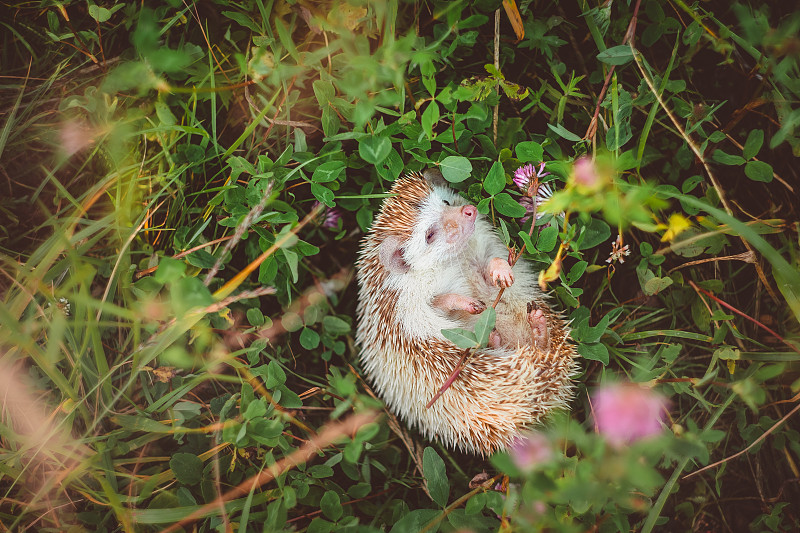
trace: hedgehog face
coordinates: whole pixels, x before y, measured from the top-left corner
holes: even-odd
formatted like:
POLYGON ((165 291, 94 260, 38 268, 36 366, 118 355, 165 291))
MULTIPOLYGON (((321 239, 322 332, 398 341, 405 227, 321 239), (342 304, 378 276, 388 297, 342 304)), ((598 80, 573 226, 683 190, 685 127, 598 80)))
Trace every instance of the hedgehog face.
POLYGON ((430 195, 420 206, 418 216, 412 232, 404 247, 403 255, 405 262, 413 268, 420 269, 435 268, 438 264, 452 259, 464 251, 470 238, 474 232, 478 209, 467 203, 450 189, 435 186, 430 195))

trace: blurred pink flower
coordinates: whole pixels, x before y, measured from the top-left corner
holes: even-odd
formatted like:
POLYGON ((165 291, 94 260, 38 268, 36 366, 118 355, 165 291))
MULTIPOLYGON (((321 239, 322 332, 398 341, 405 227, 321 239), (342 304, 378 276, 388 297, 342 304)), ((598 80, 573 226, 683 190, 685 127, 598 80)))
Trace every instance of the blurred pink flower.
POLYGON ((97 131, 85 122, 77 119, 69 119, 63 123, 59 131, 59 138, 61 150, 68 157, 80 151, 94 143, 97 131))
POLYGON ((550 441, 545 435, 537 432, 530 432, 519 436, 512 441, 508 448, 508 452, 512 460, 519 470, 526 473, 535 470, 538 466, 548 462, 553 458, 554 454, 550 441))
POLYGON ((593 408, 595 421, 598 432, 605 437, 610 444, 617 447, 659 434, 662 430, 662 423, 667 405, 667 400, 659 394, 635 383, 606 385, 596 390, 593 396, 593 408))
POLYGON ((590 157, 586 156, 582 156, 573 163, 572 182, 576 185, 588 188, 594 189, 600 184, 601 180, 594 163, 590 157))

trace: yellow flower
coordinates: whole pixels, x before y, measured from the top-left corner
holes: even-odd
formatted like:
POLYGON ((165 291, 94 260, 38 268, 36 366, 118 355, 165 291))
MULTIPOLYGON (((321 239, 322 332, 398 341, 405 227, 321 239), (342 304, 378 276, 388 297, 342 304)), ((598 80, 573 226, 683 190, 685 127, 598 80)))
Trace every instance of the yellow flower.
POLYGON ((675 213, 670 216, 668 225, 659 224, 659 227, 666 230, 661 239, 662 242, 671 241, 675 239, 678 235, 691 226, 691 222, 680 213, 675 213))

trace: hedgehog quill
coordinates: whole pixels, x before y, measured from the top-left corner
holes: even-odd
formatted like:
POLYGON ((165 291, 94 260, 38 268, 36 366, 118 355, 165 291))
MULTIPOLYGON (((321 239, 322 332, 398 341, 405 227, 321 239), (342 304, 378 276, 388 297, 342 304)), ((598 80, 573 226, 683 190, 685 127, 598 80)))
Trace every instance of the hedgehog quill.
POLYGON ((430 440, 438 440, 448 447, 485 456, 508 446, 523 430, 542 421, 554 409, 566 407, 572 395, 571 376, 576 372, 576 355, 563 320, 545 302, 530 264, 521 258, 511 267, 505 258, 509 253, 489 222, 445 183, 437 169, 410 174, 396 181, 363 241, 356 266, 359 288, 356 343, 360 346, 363 371, 391 411, 430 440), (427 405, 456 366, 464 352, 444 337, 441 330, 458 328, 473 329, 478 315, 494 302, 501 288, 505 290, 496 307, 496 323, 487 347, 475 351, 455 381, 429 409, 427 405))

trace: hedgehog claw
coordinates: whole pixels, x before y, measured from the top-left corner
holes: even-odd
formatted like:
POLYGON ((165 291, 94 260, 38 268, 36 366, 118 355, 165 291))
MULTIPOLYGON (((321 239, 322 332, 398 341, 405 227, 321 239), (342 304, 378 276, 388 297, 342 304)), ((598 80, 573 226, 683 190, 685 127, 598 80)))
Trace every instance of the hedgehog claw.
POLYGON ((510 265, 505 259, 497 258, 493 258, 489 264, 488 272, 493 285, 502 288, 510 287, 514 282, 514 275, 510 265))

